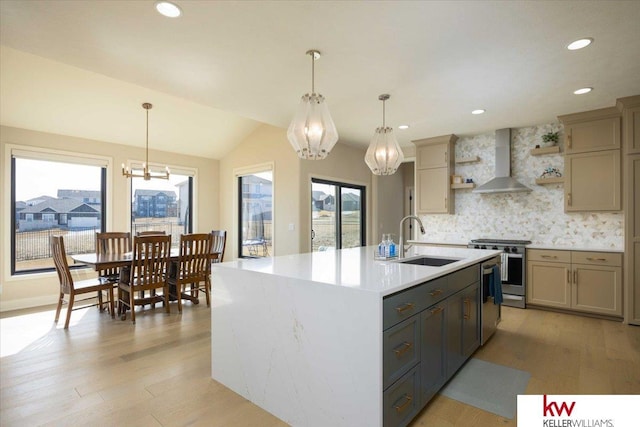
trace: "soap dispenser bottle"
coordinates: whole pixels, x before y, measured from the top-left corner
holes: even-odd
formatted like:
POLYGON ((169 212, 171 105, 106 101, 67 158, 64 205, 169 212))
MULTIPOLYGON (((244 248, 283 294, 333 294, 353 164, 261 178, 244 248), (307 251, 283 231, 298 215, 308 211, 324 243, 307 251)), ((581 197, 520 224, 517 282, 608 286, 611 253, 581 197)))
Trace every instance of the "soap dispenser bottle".
POLYGON ((394 242, 391 234, 389 234, 388 245, 387 243, 388 249, 388 257, 395 257, 397 256, 396 245, 394 242))

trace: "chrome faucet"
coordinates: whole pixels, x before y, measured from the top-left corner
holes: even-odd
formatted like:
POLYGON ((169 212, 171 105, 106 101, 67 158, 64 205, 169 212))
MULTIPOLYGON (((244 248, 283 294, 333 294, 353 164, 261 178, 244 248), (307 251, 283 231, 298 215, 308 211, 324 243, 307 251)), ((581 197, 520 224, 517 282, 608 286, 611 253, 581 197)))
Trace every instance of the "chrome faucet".
POLYGON ((406 250, 410 249, 411 245, 409 245, 405 250, 404 239, 404 232, 403 225, 406 220, 410 219, 414 219, 419 223, 420 229, 421 234, 425 235, 425 230, 420 218, 414 215, 408 215, 403 218, 400 222, 399 239, 399 248, 398 252, 399 254, 399 258, 404 258, 406 250))

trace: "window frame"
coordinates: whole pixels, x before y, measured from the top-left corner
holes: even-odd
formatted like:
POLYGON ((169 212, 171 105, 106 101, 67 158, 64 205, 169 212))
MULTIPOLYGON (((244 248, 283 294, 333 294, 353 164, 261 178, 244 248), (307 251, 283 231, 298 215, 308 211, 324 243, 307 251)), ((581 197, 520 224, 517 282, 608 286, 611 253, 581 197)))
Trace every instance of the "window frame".
MULTIPOLYGON (((342 249, 342 188, 356 189, 361 191, 360 222, 360 247, 366 246, 366 230, 367 226, 366 217, 367 193, 367 188, 366 184, 358 183, 351 183, 342 181, 338 181, 334 179, 310 176, 310 199, 312 199, 312 191, 314 183, 336 186, 336 198, 335 202, 336 222, 336 249, 342 249)), ((310 230, 313 230, 313 215, 310 211, 310 230)), ((310 249, 313 253, 313 239, 309 238, 310 249)))
MULTIPOLYGON (((189 177, 189 187, 188 191, 189 205, 188 213, 189 233, 192 233, 198 229, 198 221, 197 216, 194 216, 194 212, 198 212, 197 200, 198 188, 198 169, 175 165, 163 165, 150 163, 150 168, 154 170, 162 170, 167 166, 170 168, 171 174, 182 175, 189 177)), ((132 214, 133 204, 133 183, 132 181, 127 184, 128 223, 128 228, 133 235, 133 218, 132 214)), ((143 165, 143 161, 128 160, 127 163, 128 170, 137 169, 142 169, 143 165)), ((132 178, 127 178, 131 180, 132 178)))
MULTIPOLYGON (((112 190, 108 179, 109 172, 112 168, 112 158, 108 157, 84 153, 34 147, 29 147, 20 145, 6 144, 4 153, 7 172, 5 179, 11 188, 3 201, 3 205, 9 212, 8 219, 2 226, 10 238, 5 240, 4 250, 11 255, 2 261, 7 272, 7 279, 12 278, 28 277, 38 275, 55 273, 55 266, 16 271, 15 257, 16 253, 16 218, 15 214, 16 200, 16 158, 54 162, 66 164, 76 164, 88 166, 95 166, 100 168, 101 212, 100 229, 106 231, 111 213, 111 207, 107 202, 107 195, 112 190)), ((69 265, 70 269, 88 268, 84 265, 69 265)))
POLYGON ((234 206, 233 225, 233 229, 237 234, 236 239, 226 239, 236 245, 232 253, 239 259, 245 259, 249 257, 242 255, 242 230, 241 232, 242 223, 240 218, 242 211, 242 194, 243 190, 240 177, 265 172, 271 172, 272 176, 271 201, 271 214, 272 218, 271 223, 271 252, 267 258, 276 256, 276 199, 276 171, 274 161, 257 164, 233 169, 234 184, 233 187, 234 206))

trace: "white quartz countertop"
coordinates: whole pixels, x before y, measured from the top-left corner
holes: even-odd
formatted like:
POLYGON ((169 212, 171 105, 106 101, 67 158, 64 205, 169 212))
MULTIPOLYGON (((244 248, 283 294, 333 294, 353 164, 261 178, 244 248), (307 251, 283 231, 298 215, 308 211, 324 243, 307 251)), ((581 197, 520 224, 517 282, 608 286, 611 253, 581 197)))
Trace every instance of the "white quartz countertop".
POLYGON ((408 251, 405 259, 423 255, 444 258, 454 258, 458 261, 439 267, 405 264, 393 260, 383 261, 373 259, 377 245, 357 248, 252 259, 243 259, 214 265, 214 276, 216 268, 229 268, 306 281, 347 288, 360 291, 377 293, 382 297, 442 276, 491 258, 501 253, 501 251, 455 248, 415 246, 408 251))

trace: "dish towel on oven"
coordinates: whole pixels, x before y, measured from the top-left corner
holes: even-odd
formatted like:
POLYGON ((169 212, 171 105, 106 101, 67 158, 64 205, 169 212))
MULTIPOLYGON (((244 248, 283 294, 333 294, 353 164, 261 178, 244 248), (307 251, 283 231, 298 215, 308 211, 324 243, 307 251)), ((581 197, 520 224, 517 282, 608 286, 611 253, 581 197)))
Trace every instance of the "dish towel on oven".
POLYGON ((497 265, 493 267, 493 271, 489 278, 489 295, 494 298, 494 304, 498 305, 502 304, 503 300, 502 289, 501 272, 500 267, 497 265))
POLYGON ((509 257, 509 255, 505 253, 502 253, 501 256, 501 270, 500 268, 501 274, 501 280, 505 281, 508 280, 509 257))

